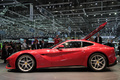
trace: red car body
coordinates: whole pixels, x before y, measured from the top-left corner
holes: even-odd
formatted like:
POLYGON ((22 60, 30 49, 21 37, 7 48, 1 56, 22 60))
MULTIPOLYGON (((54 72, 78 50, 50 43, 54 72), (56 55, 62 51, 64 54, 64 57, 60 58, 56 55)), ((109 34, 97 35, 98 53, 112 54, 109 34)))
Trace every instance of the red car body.
MULTIPOLYGON (((100 53, 104 55, 106 57, 107 61, 107 66, 114 64, 116 61, 116 59, 114 49, 115 48, 111 47, 97 43, 91 41, 85 40, 86 39, 87 39, 99 30, 100 29, 96 29, 97 31, 94 31, 84 38, 84 39, 80 40, 68 40, 59 44, 54 47, 50 49, 44 49, 30 50, 26 50, 14 53, 14 54, 7 58, 8 63, 6 67, 8 69, 16 69, 16 66, 17 60, 21 55, 26 54, 31 55, 35 60, 36 64, 36 68, 54 67, 65 66, 79 66, 79 65, 88 67, 88 62, 90 55, 94 54, 95 53, 100 53), (87 43, 91 45, 85 46, 81 46, 78 48, 68 48, 58 49, 58 47, 64 44, 68 45, 67 44, 70 42, 79 42, 80 44, 87 43)), ((105 25, 101 24, 104 25, 101 27, 105 26, 106 23, 103 24, 105 25)))

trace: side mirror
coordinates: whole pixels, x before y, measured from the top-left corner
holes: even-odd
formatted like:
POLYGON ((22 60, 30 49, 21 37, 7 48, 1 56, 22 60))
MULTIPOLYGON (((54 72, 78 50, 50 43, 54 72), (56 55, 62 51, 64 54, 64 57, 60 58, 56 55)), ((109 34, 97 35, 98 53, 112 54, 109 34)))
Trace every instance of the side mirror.
POLYGON ((62 50, 60 49, 64 48, 64 45, 60 45, 57 49, 62 50))

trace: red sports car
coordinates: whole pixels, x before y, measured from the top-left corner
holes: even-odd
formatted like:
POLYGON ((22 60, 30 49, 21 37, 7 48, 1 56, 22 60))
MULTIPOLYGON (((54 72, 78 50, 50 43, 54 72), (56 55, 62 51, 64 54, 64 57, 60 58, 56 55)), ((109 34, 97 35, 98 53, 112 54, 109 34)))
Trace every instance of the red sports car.
POLYGON ((8 63, 6 67, 8 69, 17 69, 23 72, 27 72, 31 71, 36 68, 54 67, 67 66, 85 66, 95 71, 100 71, 105 69, 105 68, 116 64, 117 60, 115 56, 114 48, 104 45, 90 41, 86 40, 89 38, 94 34, 103 28, 106 24, 105 22, 104 24, 100 25, 97 29, 92 32, 83 39, 81 40, 68 40, 64 42, 62 42, 48 49, 44 49, 30 50, 26 50, 14 53, 14 54, 7 58, 8 63))

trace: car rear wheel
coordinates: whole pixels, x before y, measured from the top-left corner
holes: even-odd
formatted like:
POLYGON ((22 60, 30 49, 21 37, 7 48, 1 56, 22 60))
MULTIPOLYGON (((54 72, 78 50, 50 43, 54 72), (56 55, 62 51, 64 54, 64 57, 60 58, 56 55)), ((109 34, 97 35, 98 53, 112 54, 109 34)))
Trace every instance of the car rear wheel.
POLYGON ((27 72, 32 71, 35 67, 35 60, 33 59, 34 58, 29 55, 23 55, 19 57, 17 61, 17 67, 20 71, 25 72, 27 72))
POLYGON ((91 70, 96 71, 101 71, 105 69, 106 67, 107 62, 106 57, 102 54, 98 53, 94 53, 96 54, 91 55, 89 59, 89 65, 88 65, 91 70))

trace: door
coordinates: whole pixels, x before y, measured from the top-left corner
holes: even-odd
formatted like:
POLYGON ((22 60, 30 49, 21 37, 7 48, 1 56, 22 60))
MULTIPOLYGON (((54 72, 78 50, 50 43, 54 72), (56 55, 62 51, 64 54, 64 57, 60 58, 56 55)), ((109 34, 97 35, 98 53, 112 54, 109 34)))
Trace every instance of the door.
MULTIPOLYGON (((58 53, 61 57, 58 57, 62 59, 58 59, 60 60, 58 62, 60 63, 55 63, 55 61, 52 63, 55 67, 55 65, 59 66, 57 65, 62 66, 76 65, 80 65, 82 61, 83 60, 81 60, 83 56, 82 56, 84 53, 84 51, 82 47, 81 46, 81 42, 79 41, 69 41, 71 42, 67 42, 63 44, 60 45, 64 45, 64 48, 60 49, 57 49, 58 53)), ((55 57, 52 57, 53 60, 55 60, 55 57)))
POLYGON ((39 60, 40 60, 40 66, 45 67, 51 67, 56 66, 60 66, 62 58, 62 55, 58 49, 44 49, 44 51, 42 53, 41 55, 40 53, 41 57, 39 60))

